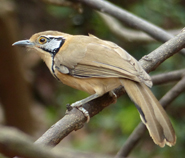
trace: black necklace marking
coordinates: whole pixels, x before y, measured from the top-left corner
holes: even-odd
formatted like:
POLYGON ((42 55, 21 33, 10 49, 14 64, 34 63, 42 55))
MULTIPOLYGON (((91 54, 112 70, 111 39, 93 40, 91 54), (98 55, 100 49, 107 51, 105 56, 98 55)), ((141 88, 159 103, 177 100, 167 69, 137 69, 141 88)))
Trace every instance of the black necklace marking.
POLYGON ((55 78, 59 81, 60 81, 60 80, 55 73, 54 68, 54 55, 51 55, 52 61, 51 69, 55 78))
POLYGON ((55 65, 54 60, 55 55, 58 53, 58 52, 60 48, 61 48, 65 41, 65 39, 61 37, 47 37, 47 42, 41 47, 40 48, 45 51, 49 52, 51 54, 52 62, 51 69, 55 78, 60 81, 58 77, 56 75, 54 69, 54 63, 55 65))

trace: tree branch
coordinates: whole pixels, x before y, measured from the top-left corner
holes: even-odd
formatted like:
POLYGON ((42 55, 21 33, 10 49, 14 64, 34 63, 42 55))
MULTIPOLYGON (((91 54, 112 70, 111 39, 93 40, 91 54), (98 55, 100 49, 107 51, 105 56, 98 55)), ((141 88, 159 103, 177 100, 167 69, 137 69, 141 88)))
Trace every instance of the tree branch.
MULTIPOLYGON (((146 32, 155 38, 164 42, 174 36, 167 33, 161 29, 136 17, 131 14, 124 11, 117 7, 116 7, 105 1, 96 0, 92 1, 82 0, 77 0, 80 2, 88 5, 94 8, 110 14, 114 16, 123 21, 125 21, 131 25, 142 30, 146 32)), ((73 109, 53 126, 35 142, 36 144, 49 145, 54 146, 60 142, 64 137, 74 130, 81 128, 84 124, 86 120, 85 116, 79 111, 75 109, 73 109)), ((148 55, 144 57, 140 60, 141 65, 149 72, 153 70, 158 66, 165 60, 171 56, 184 47, 185 43, 185 33, 183 30, 181 33, 164 44, 158 48, 148 55)), ((84 105, 84 108, 88 110, 91 117, 100 112, 104 108, 110 104, 113 103, 113 99, 107 94, 84 105)), ((119 88, 114 91, 118 97, 123 94, 122 88, 119 88)), ((171 98, 167 101, 169 102, 171 98)))
MULTIPOLYGON (((73 109, 68 112, 65 116, 54 125, 35 142, 35 144, 55 146, 57 144, 72 131, 82 128, 86 120, 85 116, 77 109, 73 109)), ((185 33, 183 30, 180 34, 173 38, 150 54, 144 57, 140 61, 141 65, 149 72, 153 70, 158 66, 165 60, 171 56, 184 47, 185 43, 185 33)), ((167 34, 161 29, 157 28, 151 24, 147 25, 145 21, 144 22, 140 19, 138 19, 142 21, 136 21, 132 25, 132 21, 128 19, 135 20, 138 18, 129 13, 128 16, 125 13, 126 17, 125 22, 129 23, 130 25, 135 27, 140 26, 137 28, 143 28, 143 24, 144 25, 149 28, 145 30, 149 35, 152 31, 151 35, 155 37, 156 39, 160 39, 161 41, 165 41, 172 37, 171 35, 167 34)), ((113 98, 110 97, 108 93, 103 96, 84 105, 83 104, 84 108, 88 110, 91 117, 97 114, 107 106, 114 102, 113 98)), ((108 2, 99 0, 90 1, 84 0, 77 0, 80 2, 90 5, 90 3, 96 3, 96 7, 105 12, 109 12, 110 9, 110 14, 113 14, 114 16, 118 16, 120 20, 124 17, 124 13, 119 15, 119 13, 123 13, 115 6, 111 9, 107 6, 108 2)), ((173 98, 177 97, 181 91, 176 92, 174 91, 178 89, 173 88, 174 92, 169 91, 164 97, 161 103, 165 105, 173 98)), ((5 143, 9 142, 7 140, 0 144, 4 148, 0 148, 0 150, 8 150, 10 146, 5 143)), ((124 92, 121 87, 115 90, 117 97, 120 97, 124 92)), ((41 151, 43 150, 35 145, 35 149, 31 151, 34 153, 35 151, 37 154, 37 148, 41 151)), ((0 139, 6 136, 1 133, 0 132, 0 139)), ((46 156, 52 158, 52 155, 48 155, 46 151, 43 152, 47 154, 46 156)), ((17 150, 16 145, 12 146, 17 150)), ((22 138, 22 135, 18 137, 22 138)), ((25 156, 20 154, 19 156, 25 156)), ((50 154, 52 153, 49 149, 50 154)), ((178 84, 182 81, 181 80, 178 84)), ((41 156, 38 157, 42 158, 41 156)), ((134 139, 137 140, 137 138, 134 139)))
POLYGON ((151 79, 152 77, 152 81, 154 85, 164 84, 165 82, 165 84, 171 82, 175 81, 179 81, 185 74, 185 69, 180 69, 182 70, 178 70, 165 73, 152 76, 151 79))
MULTIPOLYGON (((113 32, 119 37, 120 37, 125 40, 130 41, 139 42, 137 41, 147 42, 154 41, 154 39, 157 39, 158 41, 165 42, 181 31, 178 29, 172 30, 167 32, 164 30, 148 22, 143 19, 132 14, 122 8, 120 8, 110 3, 105 0, 95 0, 91 1, 87 0, 76 0, 79 2, 97 10, 100 11, 100 12, 97 12, 107 25, 110 29, 113 32), (116 18, 128 25, 134 28, 139 29, 147 33, 147 34, 143 33, 143 32, 127 29, 121 26, 121 24, 114 18, 116 18)), ((73 0, 42 0, 45 2, 49 4, 51 4, 59 6, 66 6, 76 8, 81 11, 82 10, 80 5, 73 0), (75 2, 78 6, 74 7, 73 3, 74 5, 75 2)), ((185 51, 183 51, 184 55, 185 51)))
MULTIPOLYGON (((68 113, 60 120, 55 124, 38 139, 35 143, 37 144, 54 146, 58 144, 62 139, 74 130, 77 130, 83 127, 83 126, 86 122, 86 118, 83 113, 75 108, 73 108, 70 112, 66 112, 68 113)), ((105 95, 89 102, 89 103, 83 105, 85 109, 89 112, 90 117, 92 117, 97 114, 112 103, 114 102, 114 98, 110 97, 109 93, 106 93, 105 95)), ((117 96, 118 97, 119 97, 124 93, 122 90, 117 89, 115 92, 117 96)))
POLYGON ((68 150, 59 148, 54 148, 56 149, 51 150, 51 148, 44 146, 34 145, 30 137, 22 132, 14 128, 6 127, 2 127, 1 125, 0 132, 0 153, 2 153, 7 156, 10 157, 17 155, 16 157, 13 158, 18 158, 17 156, 18 156, 26 158, 75 158, 80 158, 84 157, 93 158, 104 158, 104 157, 108 158, 112 158, 112 156, 93 153, 77 152, 72 150, 68 150))
POLYGON ((1 125, 0 136, 0 152, 7 156, 11 157, 16 155, 19 156, 29 158, 65 158, 61 155, 57 154, 53 152, 47 147, 45 147, 34 145, 33 144, 30 138, 22 132, 19 131, 14 128, 6 127, 2 127, 1 125))
POLYGON ((183 48, 185 47, 185 41, 184 43, 185 37, 185 29, 183 29, 179 34, 168 41, 153 51, 149 54, 143 57, 142 60, 139 61, 140 63, 147 72, 153 71, 154 70, 164 61, 168 58, 170 57, 179 51, 183 48))
MULTIPOLYGON (((165 42, 175 36, 172 35, 160 28, 155 25, 148 22, 143 19, 138 17, 119 7, 104 0, 70 0, 68 1, 75 2, 79 2, 88 6, 101 12, 106 13, 118 19, 131 27, 141 30, 145 32, 155 39, 162 42, 165 42)), ((181 50, 181 54, 185 55, 185 51, 183 50, 181 50)))
POLYGON ((118 20, 106 14, 99 12, 97 12, 100 17, 101 17, 108 27, 112 32, 113 33, 122 40, 129 42, 128 41, 135 43, 142 43, 140 42, 146 43, 150 43, 155 41, 154 39, 145 33, 141 31, 132 30, 124 27, 120 24, 118 20))
MULTIPOLYGON (((57 144, 66 136, 71 132, 78 129, 82 127, 86 121, 86 117, 79 111, 75 109, 72 109, 72 110, 54 125, 34 143, 38 144, 54 146, 57 144)), ((185 43, 185 31, 182 31, 181 33, 164 44, 145 57, 140 60, 141 65, 149 72, 155 68, 166 59, 168 58, 184 47, 185 43)), ((107 106, 113 103, 114 102, 113 98, 111 98, 109 94, 106 94, 101 97, 94 100, 82 106, 89 112, 90 116, 91 117, 97 114, 107 106)), ((123 88, 119 88, 115 90, 115 94, 116 94, 118 98, 124 93, 122 89, 123 88)))
MULTIPOLYGON (((148 43, 155 42, 156 40, 152 38, 152 37, 145 33, 141 31, 130 29, 129 29, 125 27, 115 18, 106 14, 99 12, 97 12, 98 14, 103 20, 112 33, 118 37, 119 39, 127 42, 131 42, 135 44, 136 43, 148 43)), ((178 29, 174 29, 176 30, 168 30, 168 33, 175 35, 176 35, 181 31, 178 29)))

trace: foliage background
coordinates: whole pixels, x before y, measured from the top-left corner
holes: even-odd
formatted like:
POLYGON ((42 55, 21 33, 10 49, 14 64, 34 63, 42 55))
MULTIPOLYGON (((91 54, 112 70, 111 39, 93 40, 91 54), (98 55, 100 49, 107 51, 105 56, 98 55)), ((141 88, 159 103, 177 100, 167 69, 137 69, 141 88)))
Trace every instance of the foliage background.
MULTIPOLYGON (((162 44, 157 41, 146 43, 127 41, 123 41, 111 32, 98 14, 90 8, 84 6, 82 13, 71 7, 57 6, 34 0, 16 0, 14 1, 8 1, 11 6, 13 4, 15 20, 18 26, 17 31, 17 40, 29 38, 34 33, 47 30, 56 30, 67 33, 74 34, 81 34, 86 35, 90 33, 100 38, 115 42, 126 50, 138 60, 143 56, 149 53, 162 44)), ((60 144, 62 147, 71 148, 78 150, 114 154, 118 151, 128 137, 140 121, 137 110, 126 94, 118 99, 117 103, 108 107, 98 115, 92 118, 90 122, 82 129, 73 133, 64 139, 60 144)), ((24 72, 27 83, 28 82, 33 101, 35 113, 35 117, 38 117, 40 122, 37 127, 33 135, 36 139, 43 131, 49 127, 64 115, 66 109, 65 104, 72 103, 88 96, 85 92, 78 91, 71 88, 60 83, 54 79, 45 65, 35 54, 29 53, 25 53, 25 50, 21 49, 22 62, 24 66, 24 72)), ((146 20, 167 30, 179 29, 179 33, 185 24, 185 1, 181 0, 168 0, 164 1, 156 0, 129 0, 131 1, 123 0, 112 0, 111 2, 146 20)), ((155 145, 147 132, 135 150, 131 153, 131 157, 166 157, 170 158, 175 157, 183 157, 185 153, 185 139, 184 135, 185 129, 185 119, 184 114, 185 110, 184 101, 185 94, 182 94, 167 110, 177 134, 177 146, 161 148, 155 145)), ((183 68, 185 65, 184 59, 181 55, 177 54, 166 61, 155 70, 151 75, 162 73, 183 68)), ((163 85, 155 86, 152 89, 159 100, 175 83, 171 83, 163 85)), ((5 119, 4 124, 7 124, 5 119)))

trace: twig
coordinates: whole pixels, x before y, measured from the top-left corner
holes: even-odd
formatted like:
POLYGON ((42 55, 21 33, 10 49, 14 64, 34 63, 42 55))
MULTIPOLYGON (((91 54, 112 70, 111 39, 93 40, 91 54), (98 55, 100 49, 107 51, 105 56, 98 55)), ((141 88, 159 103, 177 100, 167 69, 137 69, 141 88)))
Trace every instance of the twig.
MULTIPOLYGON (((74 130, 81 128, 84 124, 86 120, 85 116, 80 112, 75 109, 74 109, 67 114, 69 115, 66 115, 54 125, 44 134, 36 141, 36 144, 40 144, 47 145, 55 146, 57 144, 67 135, 74 130)), ((145 57, 140 60, 141 65, 149 72, 150 71, 155 67, 156 67, 166 59, 171 56, 176 52, 183 48, 185 43, 185 32, 181 32, 181 33, 167 42, 145 57)), ((87 109, 91 117, 98 113, 104 108, 109 105, 115 101, 107 94, 105 94, 105 95, 88 103, 82 106, 86 109, 87 109)), ((119 88, 115 90, 117 97, 121 96, 123 93, 122 88, 119 88)))
POLYGON ((185 29, 183 29, 179 34, 168 41, 153 51, 149 54, 143 57, 142 60, 139 61, 140 63, 147 72, 153 71, 156 68, 164 61, 168 58, 173 55, 179 51, 183 48, 185 47, 185 41, 184 43, 185 37, 185 29))
POLYGON ((164 84, 165 82, 165 84, 171 82, 175 81, 179 81, 185 74, 185 69, 180 69, 182 70, 177 70, 161 74, 152 76, 151 79, 152 77, 152 81, 154 85, 164 84))
MULTIPOLYGON (((13 158, 18 158, 17 156, 18 156, 26 158, 75 158, 81 158, 85 157, 92 158, 112 158, 112 156, 108 155, 98 154, 94 153, 76 152, 78 151, 69 150, 58 148, 51 150, 51 148, 43 146, 34 145, 32 141, 29 136, 20 131, 15 129, 16 128, 5 127, 1 126, 0 131, 0 153, 2 153, 7 156, 10 157, 17 155, 16 157, 13 158)), ((1 158, 1 154, 0 156, 1 158)))
POLYGON ((15 155, 28 158, 64 158, 63 156, 55 153, 50 150, 47 150, 50 148, 46 147, 43 147, 34 145, 29 137, 23 133, 19 131, 14 128, 2 127, 1 125, 0 136, 0 152, 7 156, 15 156, 15 155))
POLYGON ((154 39, 145 33, 141 31, 138 31, 126 28, 127 27, 123 27, 123 25, 116 19, 106 14, 99 12, 97 12, 100 17, 102 18, 106 25, 111 31, 114 34, 122 40, 129 42, 136 43, 150 43, 155 41, 154 39))
MULTIPOLYGON (((62 139, 69 134, 69 133, 82 127, 84 125, 80 123, 82 122, 86 122, 82 114, 81 116, 81 112, 75 109, 65 116, 49 129, 46 133, 35 142, 37 144, 47 145, 54 146, 59 143, 58 140, 61 139, 62 139), (76 127, 74 130, 73 128, 75 125, 76 127), (60 136, 60 138, 59 138, 55 136, 60 136)), ((161 83, 165 83, 168 81, 180 80, 185 71, 185 69, 183 69, 181 70, 175 71, 162 74, 158 75, 156 75, 153 77, 154 84, 161 83), (162 78, 162 82, 160 81, 162 78), (172 80, 171 78, 172 76, 172 80)), ((93 111, 93 113, 89 115, 91 115, 91 117, 98 113, 104 108, 110 104, 113 103, 113 100, 111 101, 104 99, 108 97, 110 100, 111 98, 107 94, 104 96, 99 100, 95 100, 89 103, 91 105, 85 105, 92 109, 89 109, 87 108, 88 111, 93 111), (104 101, 106 100, 107 102, 104 101)), ((118 97, 123 94, 123 92, 118 89, 115 92, 118 97)))
MULTIPOLYGON (((121 21, 134 28, 141 30, 145 32, 155 39, 162 42, 165 42, 175 36, 172 35, 160 28, 155 25, 148 22, 143 19, 136 16, 130 13, 122 8, 120 8, 111 3, 104 0, 70 0, 68 1, 75 2, 79 2, 88 6, 101 12, 106 13, 114 17, 115 17, 121 21)), ((185 51, 183 50, 181 50, 181 54, 185 55, 185 51)))
MULTIPOLYGON (((149 43, 157 41, 150 36, 144 32, 127 28, 122 25, 117 19, 111 16, 97 11, 97 14, 102 18, 106 25, 110 30, 113 34, 114 34, 121 40, 128 42, 132 42, 133 44, 138 43, 149 43)), ((168 30, 167 32, 174 35, 174 36, 178 34, 180 31, 180 29, 175 29, 171 30, 168 30)))
MULTIPOLYGON (((78 130, 78 129, 82 128, 86 121, 86 117, 78 110, 74 108, 69 112, 60 120, 55 124, 38 139, 35 143, 37 144, 54 146, 58 144, 62 139, 74 130, 78 130)), ((90 116, 91 117, 92 117, 97 114, 110 104, 114 102, 114 98, 110 97, 108 93, 107 93, 101 97, 94 100, 84 105, 85 109, 89 112, 90 116)), ((120 97, 124 92, 120 90, 115 90, 117 97, 120 97)))
MULTIPOLYGON (((138 43, 147 43, 155 41, 154 39, 147 34, 143 32, 129 29, 122 26, 117 19, 113 18, 113 17, 103 13, 99 12, 97 12, 99 15, 104 21, 109 28, 114 34, 120 38, 125 41, 130 41, 138 43)), ((79 4, 75 5, 71 2, 66 0, 41 0, 49 4, 60 6, 63 6, 72 7, 82 11, 82 9, 80 5, 79 4)), ((177 29, 173 30, 167 32, 170 34, 175 35, 179 33, 180 29, 177 29)))
POLYGON ((57 5, 59 6, 63 6, 74 7, 73 3, 77 3, 76 4, 76 8, 80 9, 79 8, 79 3, 75 2, 80 2, 100 11, 101 12, 97 12, 111 30, 113 32, 118 36, 125 40, 129 41, 142 42, 147 42, 154 41, 153 37, 157 36, 156 40, 157 39, 160 41, 165 42, 180 32, 180 29, 169 30, 168 32, 152 24, 145 21, 145 20, 134 15, 125 10, 118 7, 104 0, 95 0, 91 1, 85 0, 76 0, 78 1, 71 0, 41 0, 49 4, 57 5), (146 34, 140 31, 130 30, 132 29, 127 29, 121 26, 122 25, 118 22, 117 18, 118 19, 120 20, 128 25, 129 25, 134 28, 139 29, 147 33, 149 34, 146 34), (100 13, 104 12, 108 14, 100 13), (151 29, 150 26, 154 26, 151 29), (156 35, 156 29, 158 34, 156 35), (116 19, 112 17, 116 17, 117 19, 116 19), (167 38, 168 34, 170 36, 167 38), (108 16, 111 15, 113 15, 112 16, 108 16), (142 26, 144 25, 145 27, 142 26))
MULTIPOLYGON (((79 128, 82 127, 85 121, 85 117, 79 112, 75 112, 75 109, 71 111, 62 119, 55 125, 50 129, 40 138, 36 141, 36 144, 52 145, 53 146, 60 142, 60 140, 70 133, 70 132, 79 128), (67 120, 70 122, 66 123, 70 126, 63 126, 66 128, 61 130, 63 131, 58 130, 59 126, 65 124, 63 120, 67 120), (55 131, 59 131, 60 132, 55 132, 55 131), (71 115, 70 117, 67 115, 71 115), (53 140, 54 137, 54 142, 53 140)), ((160 47, 154 51, 149 55, 145 56, 140 62, 143 67, 149 72, 155 68, 166 59, 171 56, 182 48, 184 47, 185 35, 184 31, 160 47)), ((102 97, 95 100, 83 106, 89 111, 91 117, 96 114, 112 102, 111 98, 107 94, 102 97), (105 97, 107 99, 102 99, 105 97), (99 101, 102 100, 102 102, 99 101)), ((111 13, 116 16, 117 11, 121 12, 123 11, 119 8, 113 6, 113 10, 111 5, 107 2, 103 1, 98 1, 96 0, 92 1, 82 0, 78 0, 81 2, 85 3, 94 7, 102 11, 111 13), (92 3, 97 4, 94 6, 90 4, 94 4, 92 3)), ((156 39, 162 37, 166 37, 164 38, 160 39, 165 41, 172 37, 171 35, 167 34, 162 30, 157 28, 157 29, 156 33, 154 30, 156 29, 152 24, 151 28, 153 28, 151 33, 153 33, 161 36, 157 36, 156 39)), ((120 20, 122 15, 124 18, 123 14, 117 14, 119 18, 120 20)), ((148 28, 150 28, 151 23, 150 24, 145 26, 148 28)), ((116 92, 122 92, 119 88, 116 92)), ((133 17, 128 18, 126 15, 127 19, 132 19, 133 17)), ((140 26, 142 26, 143 22, 142 20, 140 26)), ((120 96, 116 93, 118 97, 120 96)), ((137 25, 139 25, 138 22, 137 25)))
POLYGON ((143 135, 146 130, 146 129, 145 125, 141 122, 140 123, 134 130, 127 139, 122 148, 120 149, 115 157, 116 158, 123 157, 127 157, 129 154, 137 144, 139 142, 143 135))
MULTIPOLYGON (((116 156, 120 157, 124 157, 128 156, 128 155, 133 149, 137 144, 146 130, 146 128, 142 122, 135 128, 135 129, 129 137, 122 148, 120 150, 116 156)), ((171 102, 177 98, 181 93, 185 91, 185 77, 183 77, 175 86, 162 97, 160 101, 161 105, 165 108, 167 108, 171 102)))
POLYGON ((175 99, 184 91, 185 91, 185 75, 171 90, 167 92, 165 96, 162 97, 160 101, 161 105, 165 108, 167 108, 168 105, 175 99))

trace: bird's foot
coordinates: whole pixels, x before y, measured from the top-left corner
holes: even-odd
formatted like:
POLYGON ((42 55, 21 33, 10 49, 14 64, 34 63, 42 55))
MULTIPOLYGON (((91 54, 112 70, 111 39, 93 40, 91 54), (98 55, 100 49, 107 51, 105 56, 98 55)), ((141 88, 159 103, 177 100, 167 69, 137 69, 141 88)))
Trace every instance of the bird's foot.
POLYGON ((113 98, 114 102, 113 100, 114 105, 117 101, 117 95, 113 92, 115 91, 109 91, 109 95, 113 98))
POLYGON ((82 108, 82 104, 81 101, 78 101, 70 105, 71 108, 76 108, 82 112, 85 116, 87 118, 87 122, 86 120, 87 124, 90 120, 90 116, 88 111, 83 107, 82 108))

